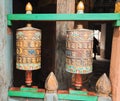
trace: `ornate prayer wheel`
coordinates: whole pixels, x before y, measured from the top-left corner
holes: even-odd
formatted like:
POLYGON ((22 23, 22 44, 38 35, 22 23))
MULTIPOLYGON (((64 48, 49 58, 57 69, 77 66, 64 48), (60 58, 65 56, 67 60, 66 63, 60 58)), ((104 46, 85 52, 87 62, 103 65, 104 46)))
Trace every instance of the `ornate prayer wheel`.
POLYGON ((32 81, 32 75, 31 71, 34 70, 40 69, 41 65, 41 30, 36 28, 34 28, 30 25, 32 24, 27 24, 27 27, 17 29, 16 38, 16 49, 17 53, 16 60, 17 58, 16 68, 20 70, 24 70, 27 71, 26 74, 26 81, 27 85, 31 85, 32 81))
POLYGON ((66 70, 71 73, 82 74, 87 74, 92 72, 92 61, 93 45, 93 31, 86 29, 82 29, 80 24, 78 28, 73 30, 67 31, 66 47, 66 70))
POLYGON ((81 80, 82 80, 80 75, 78 74, 87 74, 92 72, 92 61, 93 45, 93 31, 88 29, 83 29, 82 25, 78 25, 78 28, 77 29, 69 30, 67 31, 66 44, 66 71, 77 75, 74 76, 76 77, 75 81, 78 83, 79 81, 79 84, 75 84, 78 85, 80 84, 81 87, 81 80))

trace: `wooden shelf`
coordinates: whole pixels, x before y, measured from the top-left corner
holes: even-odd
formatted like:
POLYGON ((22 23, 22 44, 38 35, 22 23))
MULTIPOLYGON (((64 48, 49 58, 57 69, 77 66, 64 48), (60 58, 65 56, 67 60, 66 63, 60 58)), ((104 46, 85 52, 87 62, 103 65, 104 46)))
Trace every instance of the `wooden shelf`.
POLYGON ((12 25, 12 21, 81 21, 79 20, 84 21, 115 21, 115 26, 120 26, 120 14, 118 13, 86 13, 82 14, 8 14, 7 18, 8 20, 8 24, 9 26, 12 25))
MULTIPOLYGON (((59 94, 61 93, 57 94, 59 100, 70 100, 77 101, 75 100, 80 101, 97 101, 98 97, 99 96, 88 95, 87 92, 83 91, 80 91, 70 90, 68 94, 63 93, 65 94, 59 94)), ((11 97, 20 97, 29 98, 44 99, 45 95, 45 92, 37 92, 35 88, 22 88, 24 89, 18 90, 9 90, 8 95, 11 97), (28 90, 30 89, 30 91, 28 90)))
MULTIPOLYGON (((113 21, 115 22, 115 26, 120 26, 120 14, 112 13, 87 13, 83 14, 8 14, 7 18, 8 22, 9 27, 10 26, 12 25, 12 21, 113 21)), ((93 96, 78 94, 71 94, 69 91, 69 94, 58 94, 58 98, 61 100, 75 100, 73 101, 77 100, 92 101, 97 101, 98 97, 97 96, 93 96)), ((13 90, 9 90, 8 95, 12 97, 19 97, 36 98, 41 98, 43 99, 45 95, 45 93, 43 92, 35 92, 23 91, 19 90, 17 91, 13 90)))

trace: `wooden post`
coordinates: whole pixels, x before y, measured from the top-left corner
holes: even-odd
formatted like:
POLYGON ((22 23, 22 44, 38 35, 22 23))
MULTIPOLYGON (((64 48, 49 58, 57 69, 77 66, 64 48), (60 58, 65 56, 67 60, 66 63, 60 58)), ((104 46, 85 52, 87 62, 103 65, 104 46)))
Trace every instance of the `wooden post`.
POLYGON ((111 57, 110 72, 110 77, 112 85, 112 97, 113 101, 120 101, 120 27, 117 28, 116 29, 115 27, 113 36, 112 51, 111 57))
MULTIPOLYGON (((110 70, 110 76, 112 87, 112 100, 115 101, 120 101, 120 93, 119 95, 120 91, 120 27, 115 27, 117 28, 114 28, 113 38, 112 43, 112 50, 111 55, 110 70)), ((116 0, 115 9, 115 13, 120 13, 120 5, 119 7, 120 3, 120 0, 116 0)))
MULTIPOLYGON (((68 81, 71 81, 70 75, 69 74, 71 73, 67 73, 65 70, 65 52, 66 48, 65 50, 66 45, 65 47, 66 37, 66 31, 69 29, 73 29, 74 25, 74 22, 72 21, 57 21, 56 24, 56 45, 55 52, 56 50, 55 59, 55 72, 59 85, 59 89, 66 89, 69 85, 70 82, 68 81)), ((64 14, 70 13, 74 13, 75 11, 75 0, 57 0, 57 13, 66 13, 64 14)))
POLYGON ((11 13, 12 9, 12 0, 0 0, 0 101, 7 101, 8 99, 8 89, 11 85, 12 77, 12 51, 13 47, 12 46, 12 34, 10 28, 7 27, 7 16, 5 16, 9 13, 11 13))
POLYGON ((103 58, 105 58, 105 46, 106 34, 106 24, 101 24, 101 33, 100 46, 100 56, 103 58))

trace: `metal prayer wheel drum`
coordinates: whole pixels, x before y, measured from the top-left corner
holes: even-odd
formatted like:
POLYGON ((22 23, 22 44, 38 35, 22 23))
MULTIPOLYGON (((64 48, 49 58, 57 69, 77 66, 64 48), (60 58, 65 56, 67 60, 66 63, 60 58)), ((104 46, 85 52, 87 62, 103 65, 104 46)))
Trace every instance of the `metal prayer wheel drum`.
POLYGON ((16 64, 16 68, 20 70, 35 70, 40 69, 41 65, 41 30, 39 29, 34 28, 30 25, 32 24, 27 24, 27 27, 22 28, 18 29, 17 28, 16 39, 16 48, 17 54, 16 58, 17 60, 16 64))
POLYGON ((79 25, 77 29, 69 30, 67 31, 66 42, 66 71, 71 73, 80 74, 87 74, 92 72, 92 61, 93 45, 93 31, 88 29, 84 29, 83 30, 82 25, 79 25))

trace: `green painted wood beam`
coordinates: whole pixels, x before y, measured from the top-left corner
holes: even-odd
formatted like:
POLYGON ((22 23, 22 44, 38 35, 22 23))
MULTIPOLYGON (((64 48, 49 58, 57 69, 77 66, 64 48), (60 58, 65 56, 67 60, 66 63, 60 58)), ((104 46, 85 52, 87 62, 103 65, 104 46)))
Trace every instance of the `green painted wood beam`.
MULTIPOLYGON (((80 101, 97 101, 98 97, 96 96, 81 95, 79 94, 58 94, 58 99, 61 100, 67 100, 80 101)), ((19 91, 15 91, 9 90, 8 95, 11 97, 20 97, 31 98, 44 99, 45 94, 40 92, 31 92, 19 91)))
POLYGON ((76 90, 69 90, 70 95, 71 94, 82 95, 88 95, 88 93, 84 91, 76 90))
POLYGON ((117 27, 120 26, 120 20, 117 20, 114 25, 115 26, 117 27))
POLYGON ((98 101, 98 97, 96 96, 90 96, 86 95, 88 96, 82 95, 77 95, 73 94, 75 95, 71 94, 58 94, 58 99, 61 100, 67 100, 80 101, 98 101))
POLYGON ((39 98, 43 99, 45 94, 43 93, 33 92, 19 91, 9 91, 8 94, 8 96, 15 97, 21 97, 34 98, 39 98))
POLYGON ((21 91, 25 92, 23 91, 28 92, 37 92, 38 90, 38 88, 32 88, 26 87, 22 87, 21 86, 20 91, 21 91))
POLYGON ((78 20, 85 21, 115 21, 120 20, 120 14, 118 13, 86 13, 82 14, 8 14, 7 18, 8 20, 8 25, 11 25, 11 21, 80 21, 78 20))

